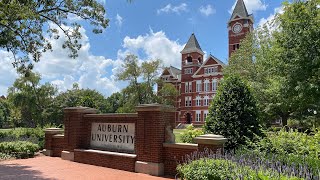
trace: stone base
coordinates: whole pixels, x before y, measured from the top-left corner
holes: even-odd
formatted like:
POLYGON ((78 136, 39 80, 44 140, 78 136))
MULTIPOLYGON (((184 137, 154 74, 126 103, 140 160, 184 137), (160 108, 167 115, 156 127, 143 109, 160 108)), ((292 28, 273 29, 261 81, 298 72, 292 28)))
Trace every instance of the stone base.
POLYGON ((53 154, 52 150, 50 150, 44 149, 43 152, 44 155, 48 156, 52 156, 53 154))
POLYGON ((61 154, 61 158, 64 160, 74 161, 74 152, 66 151, 62 151, 61 154))
POLYGON ((162 163, 156 163, 148 162, 136 161, 135 164, 135 172, 139 173, 150 174, 148 175, 159 176, 163 176, 164 174, 164 164, 162 163))

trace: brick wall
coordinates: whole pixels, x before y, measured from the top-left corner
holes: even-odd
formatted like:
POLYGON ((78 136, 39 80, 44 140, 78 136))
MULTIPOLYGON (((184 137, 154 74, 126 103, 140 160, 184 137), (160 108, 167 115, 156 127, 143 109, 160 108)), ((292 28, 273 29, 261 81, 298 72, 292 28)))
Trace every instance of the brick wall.
POLYGON ((182 162, 185 156, 197 151, 202 151, 205 147, 214 150, 224 145, 220 143, 222 137, 214 135, 206 135, 199 140, 199 144, 175 144, 165 143, 165 139, 166 127, 170 125, 174 128, 175 120, 175 112, 173 108, 160 105, 143 105, 136 108, 138 113, 130 114, 92 114, 95 110, 84 108, 73 108, 65 110, 65 132, 62 136, 62 130, 57 128, 53 129, 47 129, 45 136, 45 148, 49 150, 49 156, 61 156, 61 150, 70 151, 74 153, 73 160, 77 162, 95 165, 134 172, 135 171, 140 172, 136 168, 136 161, 149 163, 149 169, 155 167, 159 168, 155 174, 159 175, 163 175, 163 170, 165 175, 176 175, 176 170, 177 162, 182 162), (91 129, 91 125, 96 122, 103 123, 135 123, 135 151, 130 154, 122 152, 113 152, 106 150, 93 149, 90 147, 91 129), (220 142, 216 143, 211 143, 211 138, 215 138, 220 142))
POLYGON ((196 144, 163 144, 164 146, 164 169, 164 173, 167 175, 172 175, 174 176, 177 172, 176 173, 176 168, 179 162, 181 163, 184 160, 185 156, 190 154, 198 150, 198 148, 196 144))
POLYGON ((75 162, 83 163, 88 164, 106 167, 110 168, 117 169, 134 172, 135 170, 135 165, 136 157, 135 155, 131 155, 123 156, 125 155, 119 153, 115 154, 109 153, 105 153, 102 151, 88 151, 75 149, 74 152, 75 158, 75 162))
POLYGON ((57 157, 61 157, 61 153, 66 145, 64 137, 64 135, 54 135, 52 138, 52 147, 51 145, 52 149, 51 148, 52 152, 52 156, 57 157))

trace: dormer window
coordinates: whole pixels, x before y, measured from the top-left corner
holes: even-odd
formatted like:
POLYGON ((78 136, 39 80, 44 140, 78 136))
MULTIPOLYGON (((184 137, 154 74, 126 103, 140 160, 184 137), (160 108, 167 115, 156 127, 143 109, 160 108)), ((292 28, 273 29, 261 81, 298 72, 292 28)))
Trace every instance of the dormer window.
POLYGON ((198 60, 200 64, 202 64, 202 60, 200 56, 198 59, 198 60))
POLYGON ((218 72, 218 67, 216 66, 214 67, 210 67, 203 69, 205 70, 205 74, 213 74, 218 72))

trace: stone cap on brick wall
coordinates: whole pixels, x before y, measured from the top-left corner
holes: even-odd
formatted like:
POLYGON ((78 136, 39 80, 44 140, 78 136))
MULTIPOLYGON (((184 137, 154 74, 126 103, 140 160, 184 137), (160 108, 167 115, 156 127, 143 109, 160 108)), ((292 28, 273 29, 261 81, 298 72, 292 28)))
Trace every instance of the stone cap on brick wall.
POLYGON ((82 106, 78 107, 70 107, 64 108, 64 112, 75 112, 90 113, 97 113, 97 109, 87 107, 83 107, 82 106))
POLYGON ((139 111, 159 111, 174 112, 176 111, 176 108, 172 106, 159 104, 157 103, 153 103, 155 104, 142 104, 136 107, 136 110, 139 111))
POLYGON ((51 135, 61 134, 65 131, 64 130, 60 128, 47 128, 44 130, 45 134, 53 134, 51 135))
POLYGON ((226 141, 227 143, 227 138, 224 138, 224 137, 220 135, 210 134, 204 134, 206 135, 202 135, 195 138, 194 139, 197 144, 215 145, 223 145, 226 141))
POLYGON ((184 149, 192 149, 197 150, 198 148, 198 144, 184 143, 163 143, 163 147, 175 148, 184 149))
POLYGON ((130 118, 134 117, 132 118, 138 117, 138 114, 136 113, 111 113, 109 114, 87 114, 83 116, 85 117, 89 117, 93 118, 91 117, 107 118, 113 117, 117 118, 118 117, 123 118, 124 116, 124 118, 128 117, 130 118))

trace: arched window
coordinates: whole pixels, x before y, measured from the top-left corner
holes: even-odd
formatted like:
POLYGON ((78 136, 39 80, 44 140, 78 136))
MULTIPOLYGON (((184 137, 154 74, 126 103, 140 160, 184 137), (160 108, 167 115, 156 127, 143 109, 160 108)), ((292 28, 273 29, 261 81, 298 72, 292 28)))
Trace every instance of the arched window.
POLYGON ((201 98, 202 97, 198 96, 196 98, 196 106, 201 106, 201 98))
POLYGON ((192 62, 192 57, 190 56, 187 57, 187 61, 188 63, 192 62))
POLYGON ((202 60, 200 56, 198 59, 198 60, 200 64, 202 64, 202 60))
POLYGON ((204 84, 204 92, 209 92, 210 90, 210 83, 208 79, 205 79, 204 84))
POLYGON ((216 91, 217 89, 217 79, 213 79, 212 82, 212 91, 216 91))
POLYGON ((209 96, 205 96, 203 100, 203 105, 205 106, 209 106, 209 96))

